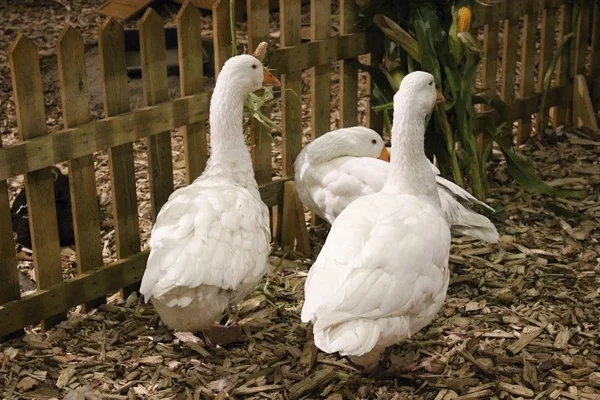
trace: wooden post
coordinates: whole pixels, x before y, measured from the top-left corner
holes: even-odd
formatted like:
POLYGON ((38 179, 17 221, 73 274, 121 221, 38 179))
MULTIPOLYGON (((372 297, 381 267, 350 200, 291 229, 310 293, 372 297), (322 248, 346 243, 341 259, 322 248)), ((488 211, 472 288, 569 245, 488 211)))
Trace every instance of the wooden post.
POLYGON ((290 246, 307 257, 311 257, 311 250, 304 215, 303 207, 297 194, 295 181, 286 181, 284 187, 283 221, 282 246, 290 246))
MULTIPOLYGON (((487 90, 486 94, 491 97, 496 96, 496 87, 498 68, 498 59, 497 55, 498 51, 498 41, 499 25, 497 22, 493 22, 484 26, 484 44, 485 54, 482 63, 482 78, 484 86, 487 90)), ((492 144, 490 138, 481 134, 478 137, 478 151, 481 157, 486 147, 492 144)), ((492 108, 485 105, 481 111, 488 111, 492 108)))
MULTIPOLYGON (((1 305, 20 298, 20 291, 17 266, 17 262, 15 254, 15 246, 12 229, 8 229, 11 225, 10 207, 9 203, 7 182, 1 179, 0 184, 0 226, 4 227, 0 232, 0 305, 1 305)), ((22 330, 20 329, 13 333, 9 333, 6 337, 0 336, 0 342, 11 337, 22 334, 22 330)), ((0 148, 2 148, 2 143, 0 139, 0 148)))
MULTIPOLYGON (((27 174, 25 178, 25 184, 28 207, 36 281, 38 290, 43 289, 62 282, 62 269, 54 194, 53 176, 50 166, 27 174)), ((17 114, 17 121, 20 139, 26 140, 47 134, 42 83, 37 49, 31 40, 19 33, 9 50, 9 58, 12 75, 12 84, 17 114)), ((47 330, 66 317, 66 313, 61 313, 55 316, 45 319, 42 323, 42 329, 47 330)))
POLYGON ((587 83, 584 75, 576 75, 574 80, 573 103, 572 115, 574 126, 579 127, 584 126, 598 132, 598 126, 587 83))
MULTIPOLYGON (((542 9, 542 33, 540 49, 540 56, 538 72, 539 75, 536 90, 541 93, 544 76, 548 69, 553 56, 555 39, 554 41, 556 22, 556 10, 552 9, 542 9)), ((537 134, 541 137, 543 136, 549 120, 548 117, 548 110, 542 110, 542 113, 538 115, 536 127, 537 134)))
MULTIPOLYGON (((358 115, 357 111, 358 101, 358 68, 356 64, 357 59, 350 59, 341 61, 339 74, 340 78, 340 103, 339 107, 340 113, 340 127, 349 127, 357 125, 358 121, 358 115)), ((341 0, 340 5, 340 26, 341 34, 350 34, 356 31, 355 25, 358 19, 358 12, 355 0, 341 0)))
MULTIPOLYGON (((68 165, 70 180, 70 189, 74 228, 78 272, 79 274, 103 265, 100 229, 100 221, 95 178, 94 155, 91 154, 68 161, 68 165)), ((65 128, 70 128, 90 121, 89 102, 87 91, 87 78, 83 37, 75 29, 68 25, 61 33, 57 48, 58 68, 61 91, 62 112, 65 128)), ((106 297, 100 297, 86 304, 86 309, 95 308, 106 301, 106 297)))
MULTIPOLYGON (((176 17, 177 28, 181 97, 200 93, 204 87, 201 32, 202 28, 202 23, 199 10, 191 5, 189 0, 186 1, 176 17)), ((208 154, 206 135, 206 120, 182 127, 185 156, 186 178, 188 184, 192 183, 201 174, 205 167, 208 154)))
MULTIPOLYGON (((166 61, 166 50, 164 30, 164 20, 150 7, 139 22, 140 49, 142 69, 142 80, 145 106, 154 105, 169 100, 166 61)), ((167 202, 169 195, 174 191, 173 176, 173 168, 171 146, 171 133, 167 131, 151 136, 147 139, 148 171, 151 199, 151 215, 154 223, 160 209, 167 202)))
MULTIPOLYGON (((513 20, 504 20, 503 43, 502 71, 501 84, 501 97, 509 106, 514 102, 515 98, 516 68, 517 60, 517 51, 514 50, 518 47, 519 31, 518 20, 511 21, 513 20)), ((509 130, 512 136, 512 125, 513 121, 507 121, 509 130)))
MULTIPOLYGON (((569 33, 571 29, 571 22, 572 16, 570 10, 570 5, 563 5, 560 10, 560 16, 558 19, 558 39, 560 44, 563 40, 565 35, 569 33)), ((569 51, 565 50, 562 55, 561 55, 555 71, 556 75, 556 79, 555 80, 556 86, 565 86, 568 82, 568 74, 567 76, 568 69, 569 51)), ((551 110, 551 118, 555 127, 565 124, 567 120, 567 111, 570 105, 565 103, 558 106, 551 110)))
MULTIPOLYGON (((534 81, 536 54, 537 27, 538 19, 537 14, 530 11, 524 18, 524 26, 521 50, 521 63, 520 74, 519 95, 521 99, 528 97, 534 93, 534 81)), ((528 115, 523 119, 519 121, 517 133, 517 145, 521 145, 528 141, 531 134, 532 123, 531 122, 532 116, 528 115)), ((519 32, 516 30, 515 35, 519 32)))
POLYGON ((212 7, 213 36, 214 50, 215 77, 217 77, 226 60, 232 56, 232 40, 230 26, 230 4, 229 0, 215 0, 212 7))
MULTIPOLYGON (((282 86, 281 104, 282 116, 282 177, 294 176, 293 164, 302 148, 302 71, 287 73, 280 71, 282 86)), ((280 46, 295 46, 301 44, 301 0, 280 0, 280 46)), ((276 241, 281 242, 281 238, 283 215, 283 208, 279 207, 276 219, 276 241)))
MULTIPOLYGON (((591 69, 590 73, 593 80, 600 77, 600 62, 597 61, 600 59, 600 2, 596 1, 594 5, 593 16, 593 22, 591 36, 592 41, 591 44, 591 53, 590 57, 591 63, 591 69)), ((592 104, 596 107, 600 107, 600 82, 592 83, 592 104)))
MULTIPOLYGON (((117 258, 122 259, 133 255, 139 252, 141 247, 140 239, 134 159, 132 142, 109 148, 108 153, 111 183, 112 206, 117 258)), ((98 42, 103 81, 103 90, 104 110, 106 117, 122 114, 130 111, 130 103, 128 87, 128 80, 125 53, 125 43, 123 27, 114 19, 108 17, 99 29, 98 42)), ((125 298, 133 291, 138 289, 139 285, 135 284, 122 289, 121 295, 125 298)))
MULTIPOLYGON (((255 177, 259 185, 268 182, 272 180, 272 166, 271 139, 270 130, 254 119, 252 118, 250 131, 251 145, 251 151, 253 162, 255 177)), ((260 42, 269 42, 269 0, 247 0, 248 20, 248 53, 252 53, 260 42)), ((269 117, 270 113, 269 107, 264 107, 260 110, 269 117)))

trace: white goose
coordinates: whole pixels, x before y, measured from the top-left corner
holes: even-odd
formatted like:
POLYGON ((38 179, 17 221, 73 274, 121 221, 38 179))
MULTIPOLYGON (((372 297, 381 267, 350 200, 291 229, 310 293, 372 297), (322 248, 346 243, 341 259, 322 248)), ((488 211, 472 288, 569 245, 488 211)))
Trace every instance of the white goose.
POLYGON ((158 214, 149 243, 151 249, 140 290, 147 301, 151 300, 163 322, 176 330, 196 332, 211 327, 228 307, 251 292, 268 269, 267 261, 270 248, 269 211, 261 199, 242 129, 244 100, 249 93, 267 85, 279 86, 279 81, 265 69, 259 60, 250 55, 240 55, 227 60, 219 74, 210 104, 211 154, 204 173, 190 185, 174 192, 158 214))
MULTIPOLYGON (((378 192, 384 187, 390 167, 389 155, 379 134, 373 130, 365 127, 357 126, 332 131, 318 138, 303 148, 295 162, 295 177, 299 198, 306 207, 332 224, 339 214, 353 201, 362 196, 378 192)), ((470 236, 489 243, 497 243, 499 235, 493 223, 486 217, 463 206, 454 196, 466 202, 478 204, 493 210, 459 186, 439 175, 440 171, 430 162, 430 168, 435 172, 438 191, 443 211, 455 234, 470 236)))
POLYGON ((392 153, 388 177, 381 191, 358 198, 342 211, 333 224, 322 250, 309 272, 305 285, 305 299, 301 316, 303 322, 312 322, 316 347, 327 353, 338 352, 370 370, 375 369, 381 356, 386 348, 410 337, 432 321, 442 306, 449 283, 449 270, 450 228, 442 212, 434 171, 424 153, 424 121, 436 102, 436 93, 433 75, 419 71, 406 75, 394 100, 394 118, 392 132, 392 153))

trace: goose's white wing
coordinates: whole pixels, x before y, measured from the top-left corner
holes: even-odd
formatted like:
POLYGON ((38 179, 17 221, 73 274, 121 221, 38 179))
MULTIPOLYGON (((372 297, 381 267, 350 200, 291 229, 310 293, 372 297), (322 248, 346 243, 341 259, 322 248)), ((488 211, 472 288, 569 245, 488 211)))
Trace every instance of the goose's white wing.
POLYGON ((380 160, 366 157, 340 157, 320 165, 314 166, 307 165, 297 166, 295 179, 299 196, 303 204, 318 215, 332 223, 342 211, 352 202, 359 197, 379 191, 383 186, 387 177, 388 164, 380 160))
POLYGON ((147 300, 151 297, 157 298, 168 306, 186 307, 197 293, 193 290, 185 290, 205 285, 234 291, 241 285, 250 281, 257 281, 266 271, 270 242, 269 217, 267 207, 246 189, 227 184, 211 184, 207 182, 198 182, 174 192, 158 214, 149 243, 151 249, 140 290, 147 300))
POLYGON ((410 336, 429 323, 441 308, 448 285, 448 265, 450 242, 450 233, 448 224, 437 208, 425 200, 412 196, 395 196, 384 193, 378 193, 357 199, 344 210, 336 220, 317 259, 311 268, 305 286, 305 300, 302 312, 302 322, 312 321, 316 345, 322 350, 329 353, 338 352, 343 355, 363 355, 378 345, 390 345, 410 336))
MULTIPOLYGON (((302 154, 297 161, 295 178, 299 196, 303 204, 318 215, 325 219, 331 224, 348 205, 361 196, 378 192, 382 189, 385 183, 390 163, 381 160, 365 157, 341 157, 314 167, 305 162, 300 164, 302 154)), ((443 211, 454 233, 469 236, 490 243, 496 243, 499 237, 496 227, 488 218, 463 206, 460 202, 456 200, 455 196, 467 202, 481 205, 493 211, 493 209, 456 184, 440 176, 440 171, 434 164, 430 163, 431 168, 436 174, 436 181, 443 211)))

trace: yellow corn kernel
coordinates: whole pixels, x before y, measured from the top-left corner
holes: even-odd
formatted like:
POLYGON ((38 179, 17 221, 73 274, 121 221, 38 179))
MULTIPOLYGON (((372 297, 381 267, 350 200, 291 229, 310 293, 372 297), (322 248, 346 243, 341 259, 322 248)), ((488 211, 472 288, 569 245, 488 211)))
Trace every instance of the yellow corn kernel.
POLYGON ((470 25, 472 18, 472 12, 470 8, 465 6, 466 7, 462 7, 458 10, 457 23, 457 33, 466 32, 469 30, 470 25))

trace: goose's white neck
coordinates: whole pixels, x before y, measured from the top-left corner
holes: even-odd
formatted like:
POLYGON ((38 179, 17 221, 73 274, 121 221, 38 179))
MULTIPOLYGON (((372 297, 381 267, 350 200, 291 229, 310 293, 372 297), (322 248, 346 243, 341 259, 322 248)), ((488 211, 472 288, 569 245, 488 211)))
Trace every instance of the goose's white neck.
POLYGON ((390 168, 387 180, 383 190, 400 194, 407 194, 430 197, 436 204, 440 202, 434 173, 431 168, 430 163, 425 155, 424 146, 425 120, 428 113, 421 108, 410 104, 404 99, 410 99, 410 96, 403 96, 394 106, 394 117, 392 129, 392 140, 390 168))
POLYGON ((220 77, 213 92, 210 107, 210 156, 204 173, 201 178, 222 179, 243 187, 256 187, 250 153, 246 145, 243 132, 243 106, 244 100, 247 95, 247 91, 235 85, 225 77, 220 77))

